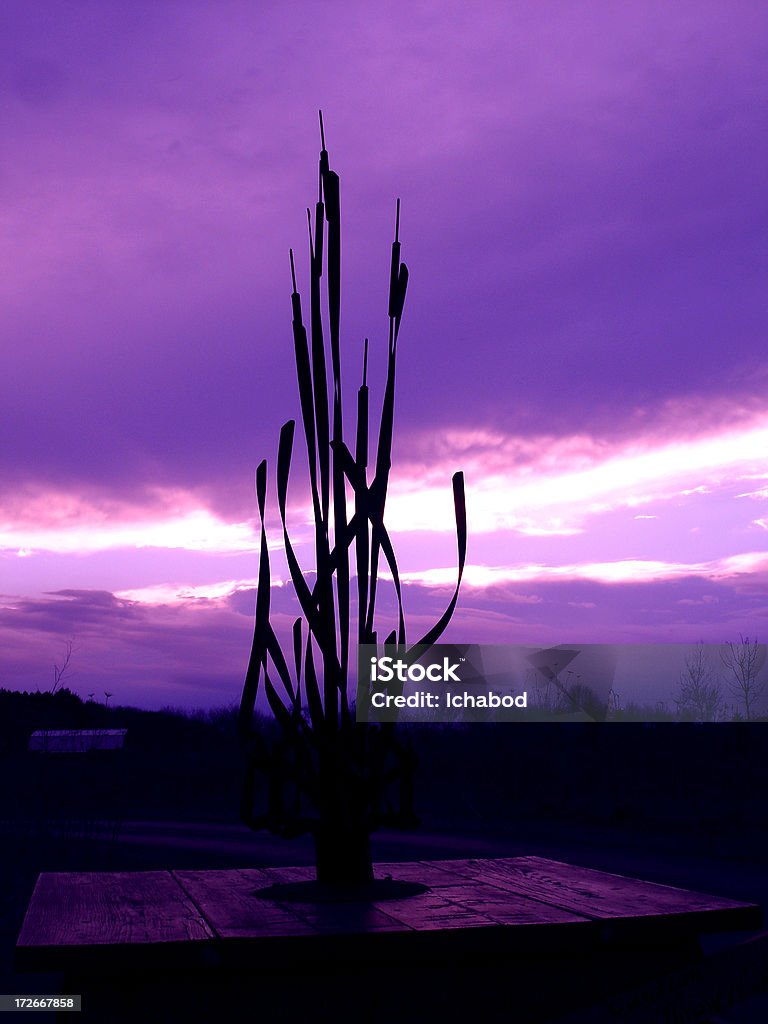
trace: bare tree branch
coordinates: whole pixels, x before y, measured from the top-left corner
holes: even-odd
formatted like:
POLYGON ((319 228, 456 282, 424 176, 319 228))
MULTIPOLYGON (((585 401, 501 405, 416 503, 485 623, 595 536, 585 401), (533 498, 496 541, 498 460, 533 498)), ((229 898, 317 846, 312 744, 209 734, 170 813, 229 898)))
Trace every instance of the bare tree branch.
POLYGON ((54 695, 62 684, 66 676, 71 674, 71 663, 74 650, 74 643, 73 639, 68 639, 65 644, 64 658, 60 666, 54 663, 53 670, 53 683, 49 692, 54 695))
POLYGON ((730 686, 735 696, 743 702, 747 721, 751 720, 755 704, 762 694, 766 682, 758 677, 766 658, 766 645, 758 643, 756 639, 741 635, 738 642, 727 642, 721 650, 720 655, 722 663, 731 677, 730 686))
POLYGON ((724 706, 721 682, 717 677, 703 642, 699 642, 690 654, 686 656, 684 667, 680 674, 678 695, 675 699, 680 717, 702 722, 710 722, 718 720, 723 712, 724 706))

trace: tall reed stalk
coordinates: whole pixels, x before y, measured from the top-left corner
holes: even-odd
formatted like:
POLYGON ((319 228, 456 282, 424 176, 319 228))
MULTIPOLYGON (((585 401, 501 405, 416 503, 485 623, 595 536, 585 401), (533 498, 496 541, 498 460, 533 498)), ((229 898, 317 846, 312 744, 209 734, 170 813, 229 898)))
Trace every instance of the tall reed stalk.
POLYGON ((407 643, 402 590, 396 557, 384 520, 393 438, 397 349, 409 273, 400 256, 400 203, 398 199, 389 283, 387 371, 377 438, 369 438, 368 338, 364 341, 362 381, 357 392, 353 455, 344 438, 340 328, 341 278, 340 178, 330 167, 320 112, 321 143, 318 200, 308 215, 310 290, 309 338, 303 320, 293 250, 290 254, 293 343, 314 525, 315 579, 313 584, 300 566, 287 526, 287 501, 296 423, 289 419, 280 432, 275 486, 286 558, 301 613, 293 623, 291 652, 286 656, 271 623, 271 573, 266 528, 267 462, 262 460, 256 472, 256 492, 261 531, 254 634, 240 708, 240 731, 250 747, 240 815, 250 827, 292 837, 310 831, 315 838, 318 882, 353 885, 372 879, 369 836, 372 829, 385 824, 403 827, 413 824, 412 785, 414 758, 407 744, 399 740, 394 723, 357 722, 350 698, 352 603, 357 619, 357 644, 379 645, 376 610, 380 563, 387 564, 397 599, 397 624, 382 642, 387 652, 413 658, 415 646, 425 651, 440 638, 455 610, 465 561, 466 525, 463 473, 453 475, 453 490, 458 550, 458 576, 455 591, 443 615, 414 646, 407 643), (252 724, 261 685, 278 727, 276 740, 268 744, 252 724), (267 774, 267 805, 256 814, 257 777, 267 774), (325 317, 321 305, 323 272, 327 284, 325 317), (352 548, 355 556, 354 591, 349 558, 352 548), (375 449, 373 472, 369 473, 369 450, 375 449))

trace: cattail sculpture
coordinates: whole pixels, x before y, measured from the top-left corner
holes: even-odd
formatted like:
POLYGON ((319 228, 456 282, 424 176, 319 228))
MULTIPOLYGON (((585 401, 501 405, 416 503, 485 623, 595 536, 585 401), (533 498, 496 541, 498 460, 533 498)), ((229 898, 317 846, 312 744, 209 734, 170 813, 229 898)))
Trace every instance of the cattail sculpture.
POLYGON ((364 342, 362 382, 357 393, 354 455, 344 440, 340 336, 340 212, 338 175, 330 168, 320 113, 319 197, 313 215, 309 209, 310 333, 307 337, 291 250, 293 335, 302 427, 306 446, 315 538, 315 581, 311 584, 299 564, 289 535, 286 513, 295 428, 293 419, 281 428, 277 462, 277 498, 287 562, 301 613, 293 623, 291 655, 285 656, 270 619, 270 565, 265 522, 267 463, 263 460, 256 471, 256 492, 261 528, 254 636, 240 707, 239 725, 249 751, 240 815, 248 826, 289 837, 311 832, 315 841, 318 882, 337 885, 365 884, 372 879, 369 833, 380 825, 406 827, 415 821, 411 797, 414 758, 407 744, 399 740, 394 723, 357 722, 349 697, 351 611, 356 604, 358 644, 377 645, 376 603, 380 561, 386 562, 397 599, 397 626, 383 640, 387 653, 415 657, 437 641, 454 615, 466 556, 466 524, 463 473, 453 475, 453 489, 458 549, 458 580, 445 613, 416 645, 407 645, 402 591, 396 558, 384 521, 392 449, 397 348, 409 270, 400 258, 398 199, 389 286, 387 371, 372 478, 369 484, 368 338, 364 342), (261 684, 277 724, 276 739, 268 743, 253 726, 255 704, 261 684), (324 255, 330 359, 330 400, 321 294, 324 255), (267 805, 256 812, 257 775, 267 774, 267 805), (353 600, 349 558, 354 549, 356 595, 353 600))

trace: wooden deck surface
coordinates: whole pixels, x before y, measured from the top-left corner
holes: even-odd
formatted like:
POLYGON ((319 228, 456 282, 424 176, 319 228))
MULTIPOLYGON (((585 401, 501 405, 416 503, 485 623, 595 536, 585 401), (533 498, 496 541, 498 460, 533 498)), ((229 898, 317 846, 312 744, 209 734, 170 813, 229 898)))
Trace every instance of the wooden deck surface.
POLYGON ((345 954, 363 959, 406 956, 418 950, 436 952, 579 949, 582 953, 605 944, 608 936, 691 935, 704 931, 758 928, 762 915, 758 906, 535 857, 378 863, 375 876, 426 883, 430 891, 413 897, 338 903, 287 902, 264 898, 258 892, 274 884, 309 880, 315 875, 312 868, 153 871, 124 873, 50 873, 39 876, 17 943, 17 963, 21 970, 53 971, 113 968, 235 964, 259 954, 259 963, 291 957, 291 963, 345 954))

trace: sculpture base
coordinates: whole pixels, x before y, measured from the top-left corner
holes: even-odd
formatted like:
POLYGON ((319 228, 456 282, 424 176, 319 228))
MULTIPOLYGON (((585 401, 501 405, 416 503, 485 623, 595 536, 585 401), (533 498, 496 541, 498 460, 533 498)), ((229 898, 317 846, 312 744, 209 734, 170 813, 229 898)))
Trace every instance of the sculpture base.
POLYGON ((317 882, 322 885, 343 887, 368 885, 374 881, 369 832, 363 828, 343 827, 335 823, 317 825, 313 833, 315 846, 317 882))

